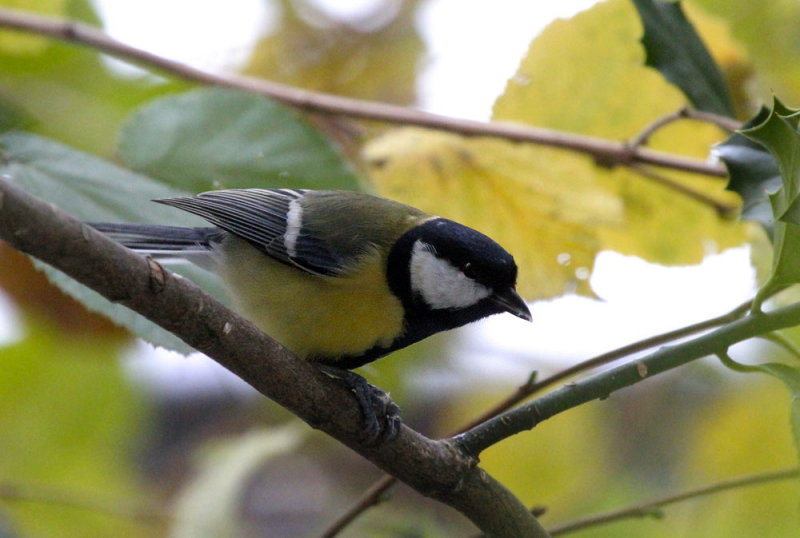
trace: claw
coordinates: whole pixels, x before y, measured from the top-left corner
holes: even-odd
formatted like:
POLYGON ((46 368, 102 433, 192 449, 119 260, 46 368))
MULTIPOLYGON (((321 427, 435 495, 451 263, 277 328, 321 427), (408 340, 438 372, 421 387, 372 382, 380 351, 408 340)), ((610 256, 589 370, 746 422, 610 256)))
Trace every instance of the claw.
POLYGON ((326 365, 319 367, 323 372, 341 383, 353 393, 364 418, 363 431, 365 438, 365 443, 370 446, 376 446, 384 442, 392 440, 398 433, 402 422, 400 416, 400 407, 392 401, 389 395, 380 389, 370 384, 361 376, 352 371, 326 365))

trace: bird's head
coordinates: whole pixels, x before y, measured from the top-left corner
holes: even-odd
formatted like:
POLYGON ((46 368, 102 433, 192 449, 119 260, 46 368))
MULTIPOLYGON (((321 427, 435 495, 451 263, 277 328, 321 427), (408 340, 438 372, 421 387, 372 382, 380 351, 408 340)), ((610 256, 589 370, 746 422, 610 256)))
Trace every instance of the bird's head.
POLYGON ((528 321, 532 320, 530 311, 516 291, 517 267, 512 256, 492 239, 472 229, 447 219, 432 218, 406 232, 397 242, 391 251, 388 266, 388 280, 392 290, 403 302, 409 323, 420 323, 430 325, 422 331, 430 334, 460 326, 493 314, 507 312, 528 321))

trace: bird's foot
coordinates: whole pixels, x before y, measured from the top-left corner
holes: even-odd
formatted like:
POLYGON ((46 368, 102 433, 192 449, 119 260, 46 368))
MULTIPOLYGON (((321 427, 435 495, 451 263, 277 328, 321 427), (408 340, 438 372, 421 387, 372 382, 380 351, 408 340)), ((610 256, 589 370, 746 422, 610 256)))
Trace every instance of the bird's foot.
POLYGON ((374 446, 393 439, 398 433, 401 425, 400 410, 399 406, 393 402, 388 394, 377 387, 370 384, 361 376, 352 371, 332 366, 325 365, 320 367, 324 373, 342 384, 353 393, 364 417, 363 431, 368 445, 374 446))

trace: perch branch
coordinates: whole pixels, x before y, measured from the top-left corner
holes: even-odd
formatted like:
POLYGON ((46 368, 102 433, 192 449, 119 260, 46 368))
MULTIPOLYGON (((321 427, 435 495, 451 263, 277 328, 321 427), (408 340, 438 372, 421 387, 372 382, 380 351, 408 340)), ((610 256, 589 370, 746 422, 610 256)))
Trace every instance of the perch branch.
POLYGON ((428 439, 404 425, 396 438, 379 446, 363 446, 360 410, 349 392, 309 362, 297 358, 245 319, 237 315, 185 279, 176 277, 158 264, 127 249, 51 205, 37 199, 9 181, 0 180, 0 237, 17 249, 53 266, 112 301, 130 308, 174 334, 196 349, 206 354, 243 379, 260 392, 291 411, 307 423, 331 435, 387 472, 398 477, 421 493, 456 508, 490 536, 523 536, 546 537, 546 532, 518 499, 457 450, 451 442, 428 439))
MULTIPOLYGON (((628 356, 728 323, 740 318, 750 309, 752 301, 747 301, 728 312, 719 316, 644 339, 601 354, 560 371, 544 379, 537 381, 534 374, 513 393, 503 400, 449 435, 451 436, 465 432, 509 410, 534 394, 586 371, 614 362, 628 356)), ((379 503, 382 496, 398 481, 392 475, 384 475, 371 485, 354 504, 327 528, 321 538, 333 538, 362 513, 379 503)))

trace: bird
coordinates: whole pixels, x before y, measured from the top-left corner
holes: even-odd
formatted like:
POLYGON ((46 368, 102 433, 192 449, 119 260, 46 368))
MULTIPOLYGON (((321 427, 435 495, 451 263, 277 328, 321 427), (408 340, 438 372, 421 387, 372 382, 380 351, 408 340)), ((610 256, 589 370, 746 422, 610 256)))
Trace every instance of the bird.
POLYGON ((133 250, 163 261, 186 260, 220 275, 238 311, 296 355, 317 364, 325 373, 343 382, 354 392, 364 418, 368 438, 393 438, 400 424, 399 409, 389 397, 352 370, 442 331, 453 329, 495 314, 507 313, 531 322, 531 311, 516 290, 518 269, 512 255, 491 238, 469 227, 389 199, 354 191, 248 188, 215 190, 193 195, 152 200, 202 217, 212 226, 192 227, 130 223, 88 223, 133 250))

